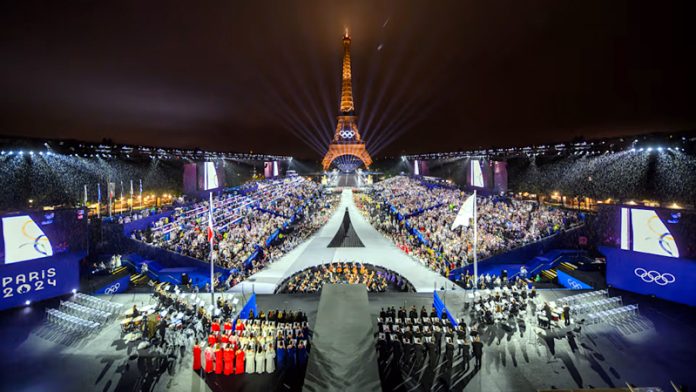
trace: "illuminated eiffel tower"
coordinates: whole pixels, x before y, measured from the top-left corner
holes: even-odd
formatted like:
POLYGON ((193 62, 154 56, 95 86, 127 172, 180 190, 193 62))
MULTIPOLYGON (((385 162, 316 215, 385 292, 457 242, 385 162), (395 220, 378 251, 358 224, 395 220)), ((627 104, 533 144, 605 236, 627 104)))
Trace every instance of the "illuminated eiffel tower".
POLYGON ((352 91, 352 83, 350 49, 351 40, 347 32, 342 39, 344 50, 342 69, 342 85, 340 105, 340 113, 337 117, 337 124, 334 137, 322 161, 323 170, 328 170, 333 162, 340 157, 351 156, 359 160, 368 168, 372 164, 372 160, 359 133, 357 125, 357 117, 355 113, 354 103, 352 91))

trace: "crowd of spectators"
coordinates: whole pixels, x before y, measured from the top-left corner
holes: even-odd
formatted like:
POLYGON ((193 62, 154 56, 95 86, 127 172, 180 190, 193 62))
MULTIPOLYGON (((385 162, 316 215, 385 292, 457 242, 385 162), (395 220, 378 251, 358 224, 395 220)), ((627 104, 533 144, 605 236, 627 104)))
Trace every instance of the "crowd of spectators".
POLYGON ((340 261, 309 268, 293 276, 282 286, 281 291, 291 293, 314 293, 320 291, 324 284, 364 284, 367 288, 368 292, 385 292, 389 290, 405 291, 409 290, 409 284, 400 276, 390 271, 368 265, 358 262, 340 262, 340 261))
MULTIPOLYGON (((266 182, 244 195, 224 194, 213 199, 213 214, 215 236, 212 257, 215 263, 232 271, 225 284, 232 286, 281 257, 324 224, 337 204, 337 198, 324 192, 320 185, 299 177, 291 179, 266 182), (267 245, 267 241, 278 230, 277 239, 267 245), (258 257, 250 259, 256 251, 258 257)), ((167 250, 206 261, 210 258, 210 244, 207 236, 209 201, 205 200, 175 210, 171 216, 156 221, 146 231, 134 231, 130 237, 167 250)))
MULTIPOLYGON (((451 231, 451 226, 462 204, 470 194, 458 189, 440 187, 430 188, 411 178, 400 176, 377 183, 370 194, 356 196, 357 203, 374 226, 389 237, 405 252, 411 254, 435 271, 447 276, 452 269, 464 266, 473 261, 473 226, 460 226, 451 231)), ((537 202, 492 196, 478 196, 477 201, 478 240, 477 245, 478 258, 482 259, 534 242, 581 223, 577 212, 541 205, 537 202)))
POLYGON ((225 283, 226 290, 233 287, 247 277, 258 272, 270 264, 278 260, 303 242, 325 224, 333 213, 338 203, 338 195, 325 195, 322 204, 313 204, 309 207, 305 209, 305 213, 292 225, 279 234, 278 240, 265 247, 257 258, 251 261, 250 267, 230 274, 225 283))

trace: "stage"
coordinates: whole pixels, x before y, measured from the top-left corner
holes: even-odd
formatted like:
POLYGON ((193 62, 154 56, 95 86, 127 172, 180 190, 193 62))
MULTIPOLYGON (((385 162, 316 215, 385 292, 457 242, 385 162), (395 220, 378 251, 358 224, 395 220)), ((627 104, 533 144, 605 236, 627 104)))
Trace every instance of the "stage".
POLYGON ((333 261, 358 261, 386 268, 398 273, 412 284, 417 292, 430 292, 441 287, 461 289, 450 281, 424 266, 403 252, 373 227, 360 212, 354 204, 352 189, 343 189, 338 209, 324 227, 320 229, 311 237, 280 259, 231 289, 232 292, 255 292, 261 294, 272 294, 283 281, 295 273, 308 268, 333 261), (328 247, 340 229, 347 209, 354 232, 365 247, 328 247))
MULTIPOLYGON (((478 372, 462 372, 460 356, 455 357, 453 374, 423 371, 420 380, 421 387, 413 390, 442 390, 486 392, 528 391, 556 388, 624 387, 626 382, 643 386, 659 386, 667 390, 670 379, 679 384, 693 383, 693 370, 696 366, 695 313, 691 307, 612 290, 611 295, 621 295, 626 303, 639 303, 641 316, 637 322, 623 325, 599 324, 582 330, 570 339, 563 328, 550 332, 527 328, 522 335, 517 331, 508 332, 493 326, 482 331, 484 345, 483 366, 478 372)), ((3 389, 15 391, 56 391, 95 390, 108 392, 117 391, 254 391, 299 390, 297 384, 289 385, 280 374, 259 374, 227 377, 214 375, 202 377, 191 370, 191 353, 187 351, 168 357, 129 347, 121 340, 119 322, 114 321, 92 338, 77 345, 62 344, 59 337, 48 335, 43 322, 46 305, 57 306, 57 301, 47 301, 25 308, 14 309, 0 313, 0 334, 3 338, 0 348, 0 376, 3 381, 3 389)), ((307 314, 310 328, 314 330, 319 314, 320 294, 278 295, 257 295, 257 303, 260 310, 276 309, 301 310, 307 314)), ((399 293, 369 293, 367 297, 374 331, 380 309, 388 306, 431 307, 433 294, 399 293)), ((145 294, 118 294, 112 300, 129 306, 133 303, 148 304, 151 297, 145 294)), ((554 299, 574 293, 566 290, 544 290, 539 293, 545 299, 554 299)), ((447 303, 454 304, 457 293, 447 292, 447 303)))

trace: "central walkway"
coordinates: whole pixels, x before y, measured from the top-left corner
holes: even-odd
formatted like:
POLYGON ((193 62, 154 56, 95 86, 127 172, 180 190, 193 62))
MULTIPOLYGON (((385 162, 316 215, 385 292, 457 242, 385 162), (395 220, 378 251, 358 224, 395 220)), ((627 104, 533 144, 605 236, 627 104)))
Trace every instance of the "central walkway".
POLYGON ((311 237, 280 259, 233 288, 233 292, 243 291, 248 292, 253 291, 260 294, 271 294, 288 277, 295 273, 313 266, 324 264, 333 261, 362 262, 387 268, 398 273, 410 282, 418 292, 431 292, 436 288, 444 287, 450 289, 453 283, 419 263, 396 247, 391 241, 371 226, 354 204, 352 190, 346 189, 342 192, 340 204, 325 226, 320 229, 311 237), (347 207, 353 228, 365 247, 350 247, 328 248, 329 244, 342 224, 347 207))

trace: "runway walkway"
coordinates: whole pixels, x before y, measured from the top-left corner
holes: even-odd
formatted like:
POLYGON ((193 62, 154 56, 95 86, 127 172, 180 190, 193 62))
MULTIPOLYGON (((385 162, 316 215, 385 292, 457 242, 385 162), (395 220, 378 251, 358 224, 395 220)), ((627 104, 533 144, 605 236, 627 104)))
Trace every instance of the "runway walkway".
POLYGON ((313 332, 312 349, 306 373, 303 391, 307 392, 322 391, 355 391, 364 392, 381 390, 375 346, 375 337, 366 286, 362 285, 328 284, 323 287, 313 332))
POLYGON ((396 247, 391 241, 371 226, 354 204, 352 190, 346 189, 342 192, 340 204, 325 226, 320 229, 311 237, 280 259, 233 288, 233 292, 241 291, 246 292, 254 291, 261 294, 271 294, 288 277, 304 269, 333 261, 358 261, 386 268, 397 272, 411 283, 418 292, 431 292, 436 288, 445 287, 449 289, 453 286, 452 282, 422 265, 396 247), (341 227, 347 209, 353 229, 365 247, 348 247, 328 248, 329 244, 341 227))

